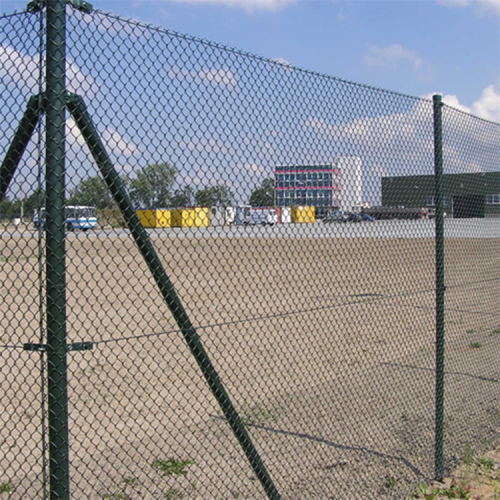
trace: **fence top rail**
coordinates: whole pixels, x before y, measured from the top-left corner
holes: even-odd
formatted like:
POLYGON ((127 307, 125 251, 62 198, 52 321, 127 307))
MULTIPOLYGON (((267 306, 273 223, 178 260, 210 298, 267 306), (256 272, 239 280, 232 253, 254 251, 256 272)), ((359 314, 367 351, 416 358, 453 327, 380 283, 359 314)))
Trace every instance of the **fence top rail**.
POLYGON ((345 79, 324 73, 295 66, 295 65, 245 51, 240 49, 216 42, 186 34, 133 19, 125 18, 115 14, 95 9, 92 14, 103 16, 116 21, 128 24, 183 40, 203 45, 215 49, 279 67, 296 71, 300 73, 318 78, 325 79, 369 90, 417 101, 423 101, 431 103, 433 99, 426 97, 418 97, 403 93, 345 79))

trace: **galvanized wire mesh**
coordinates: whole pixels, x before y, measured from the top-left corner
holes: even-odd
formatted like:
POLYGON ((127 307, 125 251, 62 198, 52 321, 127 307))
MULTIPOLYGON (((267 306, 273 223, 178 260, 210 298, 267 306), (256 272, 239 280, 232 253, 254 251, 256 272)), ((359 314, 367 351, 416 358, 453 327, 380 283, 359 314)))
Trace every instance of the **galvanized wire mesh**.
MULTIPOLYGON (((96 11, 85 14, 68 8, 66 88, 83 99, 97 134, 142 220, 165 269, 274 485, 283 498, 399 498, 434 476, 435 284, 433 102, 347 82, 96 11)), ((179 307, 168 308, 95 161, 71 105, 66 117, 66 277, 68 366, 70 494, 72 498, 264 498, 266 494, 218 404, 219 390, 211 391, 174 318, 179 307), (98 227, 81 227, 74 207, 90 206, 83 222, 91 226, 94 208, 98 227)), ((446 229, 446 369, 445 460, 449 469, 467 445, 479 453, 492 443, 498 419, 497 378, 494 363, 498 333, 498 264, 494 250, 500 236, 499 218, 481 218, 473 207, 482 197, 483 215, 493 214, 500 194, 498 126, 445 107, 443 115, 446 229), (470 184, 488 176, 488 190, 471 191, 470 184), (462 176, 464 195, 454 191, 455 178, 462 176), (448 197, 458 203, 459 214, 448 209, 448 197)), ((2 208, 2 401, 2 481, 17 499, 47 496, 44 246, 44 161, 42 120, 19 165, 2 208)), ((32 75, 45 72, 41 13, 2 17, 0 83, 3 98, 0 160, 4 158, 30 97, 45 90, 44 81, 32 75)))

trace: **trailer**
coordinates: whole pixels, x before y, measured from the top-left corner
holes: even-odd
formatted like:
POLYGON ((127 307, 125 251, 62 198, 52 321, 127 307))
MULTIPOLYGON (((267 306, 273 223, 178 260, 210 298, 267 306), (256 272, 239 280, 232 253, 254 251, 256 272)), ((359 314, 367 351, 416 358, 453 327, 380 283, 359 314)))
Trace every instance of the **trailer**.
POLYGON ((363 208, 362 213, 372 217, 377 220, 405 219, 407 220, 428 219, 431 215, 431 214, 428 208, 402 207, 373 207, 369 208, 363 208))

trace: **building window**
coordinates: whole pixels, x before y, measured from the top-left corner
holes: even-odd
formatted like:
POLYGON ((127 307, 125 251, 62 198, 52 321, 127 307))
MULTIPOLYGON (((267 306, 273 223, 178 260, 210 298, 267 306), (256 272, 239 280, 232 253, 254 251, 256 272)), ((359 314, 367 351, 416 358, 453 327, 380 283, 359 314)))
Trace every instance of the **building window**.
MULTIPOLYGON (((433 207, 435 206, 435 197, 433 196, 429 197, 428 196, 426 206, 433 207)), ((452 197, 448 196, 444 196, 443 201, 444 205, 447 206, 451 206, 452 204, 452 197)))
POLYGON ((486 200, 486 204, 492 205, 493 204, 500 204, 500 194, 496 194, 492 195, 487 195, 486 200))

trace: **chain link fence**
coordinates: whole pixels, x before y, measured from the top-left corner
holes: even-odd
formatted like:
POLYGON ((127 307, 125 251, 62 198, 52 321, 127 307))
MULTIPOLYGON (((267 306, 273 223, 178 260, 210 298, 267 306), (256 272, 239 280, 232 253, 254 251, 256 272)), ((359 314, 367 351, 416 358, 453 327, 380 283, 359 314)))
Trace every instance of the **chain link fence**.
POLYGON ((500 303, 498 245, 500 234, 500 125, 424 100, 345 81, 87 8, 85 4, 54 17, 34 4, 29 11, 0 18, 0 87, 2 95, 0 149, 2 299, 1 303, 2 441, 0 492, 13 498, 158 499, 284 498, 289 499, 407 498, 418 486, 451 469, 468 454, 480 454, 496 444, 500 414, 499 397, 500 303), (66 76, 64 95, 51 92, 51 27, 63 31, 66 22, 65 46, 56 59, 66 76), (64 141, 52 135, 50 114, 58 109, 63 104, 64 141), (436 155, 436 109, 442 117, 442 156, 436 155), (54 181, 49 170, 54 161, 65 162, 65 179, 54 181), (435 352, 441 324, 444 332, 444 358, 435 352), (435 387, 441 365, 444 371, 444 400, 435 387), (444 250, 444 291, 436 264, 444 250), (435 166, 442 160, 444 172, 436 177, 435 166), (442 246, 435 232, 442 224, 442 246), (439 297, 443 297, 444 317, 440 314, 439 297))

